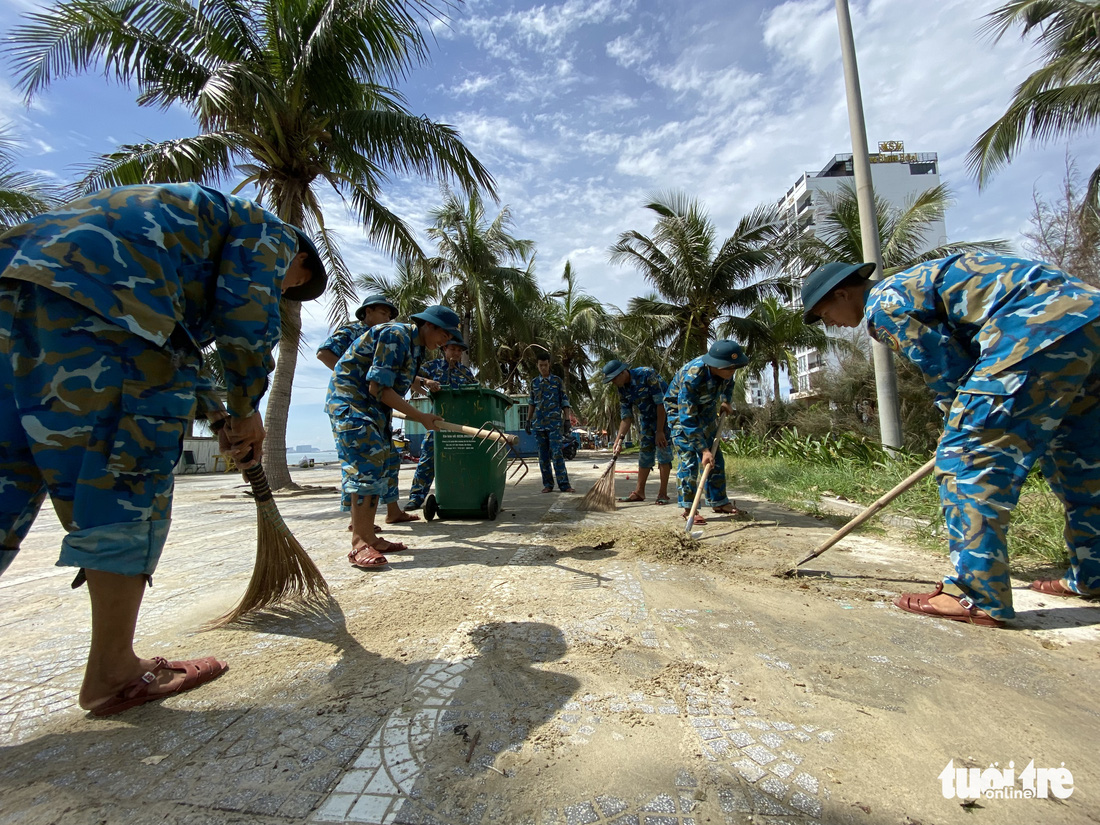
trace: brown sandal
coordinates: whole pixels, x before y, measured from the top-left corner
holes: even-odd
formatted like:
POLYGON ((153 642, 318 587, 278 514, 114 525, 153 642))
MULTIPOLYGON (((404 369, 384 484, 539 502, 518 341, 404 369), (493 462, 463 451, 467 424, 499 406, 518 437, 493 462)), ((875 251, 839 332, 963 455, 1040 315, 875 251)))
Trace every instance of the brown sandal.
POLYGON ((1027 588, 1045 595, 1076 598, 1088 598, 1088 597, 1071 590, 1063 584, 1061 580, 1053 579, 1042 579, 1033 581, 1027 588))
POLYGON ((893 603, 902 610, 920 615, 937 617, 989 627, 1001 628, 1005 626, 1004 622, 994 618, 975 606, 969 597, 958 597, 951 594, 943 594, 943 586, 941 582, 933 592, 924 594, 901 594, 893 603), (940 609, 930 604, 931 599, 941 594, 950 596, 958 601, 961 606, 967 610, 966 615, 942 613, 940 609))
POLYGON ((712 508, 714 513, 729 515, 735 518, 741 515, 742 513, 734 504, 730 503, 729 504, 719 505, 718 507, 712 508))
POLYGON ((136 678, 123 687, 113 696, 88 711, 92 716, 103 717, 114 715, 148 702, 163 699, 198 687, 218 677, 228 670, 227 664, 212 657, 205 657, 200 659, 168 662, 161 657, 154 657, 154 669, 136 678), (173 689, 159 692, 151 692, 157 681, 156 672, 164 669, 184 672, 184 680, 173 689))
MULTIPOLYGON (((389 563, 387 558, 377 548, 370 544, 367 544, 362 547, 353 549, 348 555, 348 559, 351 565, 359 569, 368 570, 376 569, 387 566, 389 563), (360 561, 359 554, 372 550, 379 554, 374 556, 368 556, 360 561)), ((405 549, 402 545, 401 549, 405 549)))

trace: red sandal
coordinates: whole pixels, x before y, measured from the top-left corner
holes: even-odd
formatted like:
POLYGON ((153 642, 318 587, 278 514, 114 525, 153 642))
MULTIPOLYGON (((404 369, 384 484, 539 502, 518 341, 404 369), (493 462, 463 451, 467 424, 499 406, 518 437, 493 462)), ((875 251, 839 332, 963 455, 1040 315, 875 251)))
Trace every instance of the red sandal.
POLYGON ((1030 585, 1028 589, 1045 595, 1074 598, 1092 598, 1076 592, 1063 585, 1062 580, 1052 579, 1041 579, 1033 581, 1030 585))
POLYGON ((360 548, 354 549, 348 554, 348 559, 352 566, 364 570, 370 570, 382 568, 389 564, 388 559, 383 555, 374 547, 368 544, 360 548), (368 556, 364 559, 360 560, 359 555, 363 552, 373 550, 380 555, 368 556))
POLYGON ((97 717, 111 716, 148 702, 163 699, 198 687, 218 677, 228 670, 228 664, 213 657, 207 657, 191 660, 169 662, 157 656, 154 660, 155 665, 152 670, 133 680, 123 687, 111 698, 89 710, 90 714, 97 717), (157 681, 156 672, 166 669, 184 672, 184 679, 176 688, 160 692, 151 692, 157 681))
POLYGON ((983 626, 1001 628, 1006 624, 1002 621, 994 618, 976 606, 970 598, 965 596, 960 597, 949 594, 943 594, 943 585, 941 582, 933 593, 919 594, 900 594, 893 604, 903 610, 920 615, 936 617, 983 626), (963 614, 945 613, 930 603, 931 599, 941 594, 949 596, 957 601, 967 612, 963 614))

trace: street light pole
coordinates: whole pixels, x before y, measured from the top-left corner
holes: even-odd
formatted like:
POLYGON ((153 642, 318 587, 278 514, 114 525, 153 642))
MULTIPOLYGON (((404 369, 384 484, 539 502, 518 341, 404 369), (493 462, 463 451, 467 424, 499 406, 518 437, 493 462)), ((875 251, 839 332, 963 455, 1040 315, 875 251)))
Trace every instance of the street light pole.
MULTIPOLYGON (((853 164, 859 213, 864 262, 875 262, 878 275, 882 278, 883 268, 863 109, 851 21, 847 0, 836 0, 836 5, 853 153, 853 164)), ((872 339, 881 443, 888 449, 902 447, 902 437, 896 374, 891 351, 884 345, 872 339)))

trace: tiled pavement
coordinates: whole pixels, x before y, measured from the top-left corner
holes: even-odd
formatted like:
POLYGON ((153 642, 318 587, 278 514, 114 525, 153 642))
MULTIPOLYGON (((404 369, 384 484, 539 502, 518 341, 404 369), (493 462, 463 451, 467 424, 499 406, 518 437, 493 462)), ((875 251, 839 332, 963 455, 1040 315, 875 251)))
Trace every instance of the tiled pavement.
MULTIPOLYGON (((834 777, 857 736, 802 686, 816 677, 812 651, 825 642, 729 598, 705 571, 611 554, 560 552, 562 533, 571 528, 674 518, 675 508, 635 507, 615 515, 577 514, 574 497, 540 495, 532 478, 508 492, 500 522, 421 525, 393 532, 418 538, 419 552, 394 558, 393 570, 364 577, 326 548, 346 543, 346 518, 334 510, 334 496, 308 495, 278 500, 284 517, 321 565, 337 599, 324 615, 282 616, 250 628, 195 635, 194 630, 237 598, 253 562, 255 514, 234 476, 181 477, 172 536, 139 625, 139 650, 175 658, 232 649, 231 671, 211 686, 108 720, 87 720, 74 703, 88 638, 86 598, 69 590, 71 571, 51 567, 61 535, 49 512, 42 513, 16 564, 0 581, 0 825, 19 823, 354 823, 449 825, 536 825, 868 822, 834 777), (417 611, 438 593, 469 593, 469 601, 452 620, 417 611), (376 636, 372 628, 402 626, 405 636, 376 636)), ((900 632, 849 652, 838 646, 832 660, 874 669, 909 654, 906 679, 936 683, 918 664, 931 659, 948 628, 923 641, 900 632)), ((889 695, 855 687, 858 701, 889 714, 903 711, 889 695)), ((1035 692, 1046 689, 1038 677, 1007 668, 1003 679, 1035 692)), ((335 469, 297 472, 302 484, 335 484, 335 469)), ((578 460, 569 466, 582 490, 598 473, 578 460)))

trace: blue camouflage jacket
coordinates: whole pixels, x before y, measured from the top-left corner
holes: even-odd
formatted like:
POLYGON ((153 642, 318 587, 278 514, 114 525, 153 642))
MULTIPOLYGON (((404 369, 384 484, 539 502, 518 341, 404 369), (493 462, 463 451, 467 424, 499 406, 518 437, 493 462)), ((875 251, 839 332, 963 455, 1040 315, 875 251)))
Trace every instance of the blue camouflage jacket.
POLYGON ((1047 264, 1015 258, 966 254, 948 257, 906 269, 872 285, 864 313, 869 334, 920 367, 941 408, 946 407, 964 382, 967 392, 1010 395, 1021 386, 1020 361, 1100 317, 1100 291, 1047 264))
POLYGON ((372 327, 363 322, 355 320, 341 326, 329 336, 317 351, 318 355, 321 351, 327 350, 335 354, 338 358, 345 353, 352 343, 372 327))
MULTIPOLYGON (((254 203, 194 183, 118 187, 87 196, 36 217, 0 235, 0 277, 32 282, 59 294, 157 346, 194 349, 193 355, 214 342, 223 362, 229 412, 242 418, 256 411, 274 365, 272 350, 280 338, 279 302, 281 282, 297 250, 297 235, 286 224, 254 203)), ((197 387, 200 416, 220 408, 212 381, 197 387)))
POLYGON ((686 364, 678 370, 668 388, 665 398, 666 413, 670 425, 676 433, 687 440, 692 448, 699 453, 712 447, 720 407, 722 403, 732 404, 734 377, 727 380, 714 377, 703 360, 704 356, 699 356, 686 364))
POLYGON ((535 429, 546 429, 561 428, 563 421, 563 410, 572 406, 564 390, 563 381, 557 376, 552 374, 546 378, 536 375, 531 381, 529 397, 529 403, 534 410, 534 416, 532 424, 535 429))
POLYGON ((637 406, 640 420, 640 426, 650 429, 656 428, 657 418, 657 407, 664 404, 664 398, 668 386, 655 369, 646 367, 636 367, 629 370, 630 380, 624 386, 618 387, 620 402, 620 418, 633 418, 633 407, 637 406))
POLYGON ((369 382, 374 381, 383 387, 390 387, 402 398, 408 392, 425 356, 425 347, 416 343, 417 327, 413 324, 393 322, 374 326, 356 340, 339 359, 330 380, 326 408, 330 418, 368 419, 380 429, 388 424, 391 409, 369 393, 369 382))
POLYGON ((425 363, 421 369, 421 374, 432 380, 436 381, 443 387, 456 387, 478 383, 470 367, 460 362, 453 367, 448 367, 446 358, 438 358, 425 363))

